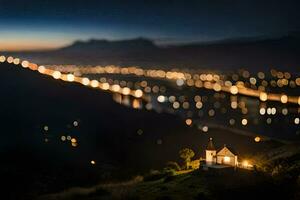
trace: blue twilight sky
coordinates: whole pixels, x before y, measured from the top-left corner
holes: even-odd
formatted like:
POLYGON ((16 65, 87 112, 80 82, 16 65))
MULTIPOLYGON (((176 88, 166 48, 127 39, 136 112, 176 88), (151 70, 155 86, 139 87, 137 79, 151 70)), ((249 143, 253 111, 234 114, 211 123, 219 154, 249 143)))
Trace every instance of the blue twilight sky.
POLYGON ((185 43, 197 41, 203 42, 238 37, 252 37, 264 35, 280 35, 300 28, 300 5, 299 1, 284 0, 208 0, 186 1, 163 0, 157 1, 153 0, 137 1, 113 0, 109 1, 93 0, 78 1, 72 0, 0 0, 0 50, 44 49, 49 48, 54 48, 68 44, 79 39, 83 40, 94 38, 115 40, 138 37, 148 37, 161 44, 168 44, 185 43))

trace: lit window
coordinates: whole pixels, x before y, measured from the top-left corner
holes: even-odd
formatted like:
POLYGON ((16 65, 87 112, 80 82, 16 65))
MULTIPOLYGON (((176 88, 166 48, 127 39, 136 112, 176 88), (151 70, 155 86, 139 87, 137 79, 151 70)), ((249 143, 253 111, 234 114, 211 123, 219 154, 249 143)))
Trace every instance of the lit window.
POLYGON ((230 162, 230 157, 226 156, 224 158, 224 162, 227 162, 225 163, 230 162))

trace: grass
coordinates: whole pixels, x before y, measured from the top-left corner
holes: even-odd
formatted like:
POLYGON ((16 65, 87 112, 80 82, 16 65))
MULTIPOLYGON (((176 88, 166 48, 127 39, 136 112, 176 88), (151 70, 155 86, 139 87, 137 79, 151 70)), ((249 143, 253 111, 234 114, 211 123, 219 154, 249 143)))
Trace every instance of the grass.
POLYGON ((89 188, 74 188, 61 193, 44 196, 41 200, 58 200, 79 199, 83 200, 106 199, 133 199, 154 200, 158 200, 162 199, 167 200, 178 200, 182 199, 189 200, 203 200, 207 199, 211 200, 218 199, 234 199, 243 197, 243 199, 267 198, 275 197, 279 197, 283 199, 289 199, 291 195, 287 185, 284 189, 279 183, 278 185, 273 182, 271 178, 255 172, 246 170, 230 171, 203 171, 197 170, 192 172, 171 176, 166 176, 157 180, 145 181, 140 178, 142 177, 125 182, 118 183, 102 184, 89 188))
POLYGON ((295 200, 299 198, 300 179, 298 166, 300 157, 299 151, 299 146, 295 145, 291 146, 289 145, 282 149, 280 148, 262 156, 269 165, 275 162, 281 164, 287 163, 292 164, 286 169, 293 172, 291 176, 285 176, 290 173, 284 172, 280 179, 273 177, 270 173, 241 169, 233 170, 233 168, 217 169, 210 169, 209 171, 197 170, 184 170, 173 173, 166 173, 166 171, 152 171, 145 177, 139 176, 131 180, 123 182, 101 184, 88 188, 72 188, 60 193, 47 195, 40 198, 42 200, 60 200, 77 199, 84 200, 107 199, 121 199, 144 200, 178 200, 182 199, 189 200, 197 200, 238 199, 291 199, 295 200), (292 182, 298 178, 298 183, 292 182))

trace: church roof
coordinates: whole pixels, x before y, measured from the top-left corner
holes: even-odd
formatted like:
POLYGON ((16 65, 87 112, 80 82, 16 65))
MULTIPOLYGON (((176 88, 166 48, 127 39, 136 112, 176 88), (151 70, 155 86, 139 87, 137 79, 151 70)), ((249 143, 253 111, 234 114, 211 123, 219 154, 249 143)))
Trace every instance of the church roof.
POLYGON ((225 147, 220 148, 217 152, 217 154, 223 153, 227 152, 226 151, 228 151, 234 155, 237 155, 236 151, 235 151, 231 148, 226 145, 223 146, 225 147), (225 152, 223 151, 225 150, 225 152))
POLYGON ((216 150, 213 143, 212 138, 210 138, 208 145, 206 150, 216 150))

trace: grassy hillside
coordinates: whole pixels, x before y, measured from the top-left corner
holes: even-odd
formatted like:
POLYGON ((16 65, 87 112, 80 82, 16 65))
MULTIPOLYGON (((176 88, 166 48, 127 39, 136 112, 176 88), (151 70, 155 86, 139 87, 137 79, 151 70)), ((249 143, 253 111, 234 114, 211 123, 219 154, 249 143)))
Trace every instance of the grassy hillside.
POLYGON ((196 171, 184 174, 172 176, 167 176, 149 181, 148 180, 142 181, 141 177, 128 182, 109 184, 102 184, 88 188, 73 188, 60 193, 43 196, 38 199, 41 200, 57 200, 80 199, 84 200, 103 199, 135 199, 156 200, 160 199, 169 200, 177 200, 184 199, 188 200, 223 199, 269 199, 273 198, 280 199, 295 199, 295 188, 289 186, 293 185, 280 182, 274 182, 272 178, 263 174, 251 171, 243 170, 236 171, 232 170, 207 172, 205 171, 196 171))

